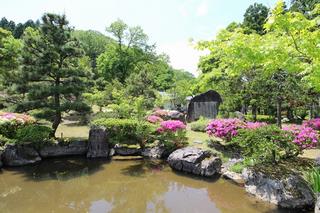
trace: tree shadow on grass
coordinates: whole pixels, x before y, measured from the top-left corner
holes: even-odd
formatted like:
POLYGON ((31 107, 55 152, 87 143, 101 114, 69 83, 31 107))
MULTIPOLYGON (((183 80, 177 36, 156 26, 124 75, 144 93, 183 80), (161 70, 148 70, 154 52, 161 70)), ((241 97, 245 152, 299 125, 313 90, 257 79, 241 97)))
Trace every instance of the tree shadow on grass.
POLYGON ((111 160, 99 159, 88 159, 84 157, 61 157, 57 158, 46 159, 36 164, 19 167, 13 167, 5 168, 5 170, 13 172, 17 174, 23 174, 25 178, 29 181, 39 181, 54 180, 65 181, 82 176, 88 176, 103 169, 103 165, 109 163, 111 160))

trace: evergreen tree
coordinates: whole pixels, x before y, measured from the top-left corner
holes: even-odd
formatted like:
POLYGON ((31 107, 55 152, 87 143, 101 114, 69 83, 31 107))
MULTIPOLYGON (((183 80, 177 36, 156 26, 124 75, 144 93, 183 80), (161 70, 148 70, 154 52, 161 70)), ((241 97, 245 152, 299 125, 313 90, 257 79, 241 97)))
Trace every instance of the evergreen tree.
POLYGON ((24 111, 35 109, 41 109, 47 111, 47 115, 52 115, 52 136, 54 136, 57 128, 62 120, 62 113, 72 110, 81 112, 89 111, 89 107, 82 101, 81 95, 85 88, 87 73, 83 68, 79 62, 83 54, 83 52, 78 41, 71 36, 72 28, 68 26, 68 22, 65 16, 61 16, 54 14, 45 14, 42 18, 42 23, 39 30, 30 28, 26 29, 23 39, 24 43, 23 52, 23 65, 21 78, 23 81, 18 84, 27 87, 27 92, 25 100, 17 108, 17 110, 24 111))
POLYGON ((265 6, 263 4, 253 3, 255 4, 249 6, 244 15, 243 27, 246 29, 247 33, 255 32, 259 34, 264 34, 264 24, 265 24, 268 17, 269 9, 265 6))

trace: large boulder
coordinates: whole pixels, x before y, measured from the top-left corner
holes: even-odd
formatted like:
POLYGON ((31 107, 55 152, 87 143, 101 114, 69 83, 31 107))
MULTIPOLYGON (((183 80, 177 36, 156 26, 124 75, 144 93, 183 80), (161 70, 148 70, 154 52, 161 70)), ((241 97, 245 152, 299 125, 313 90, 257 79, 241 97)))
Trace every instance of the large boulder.
POLYGON ((109 155, 109 146, 107 134, 106 129, 102 127, 95 127, 91 128, 89 133, 88 148, 87 157, 90 158, 107 158, 109 155))
POLYGON ((141 155, 141 149, 139 148, 123 147, 125 146, 116 145, 114 148, 114 150, 116 155, 125 156, 134 156, 141 155))
POLYGON ((213 154, 212 152, 193 147, 188 147, 180 149, 175 151, 170 154, 167 160, 171 168, 176 170, 194 174, 202 176, 210 177, 220 172, 222 163, 221 159, 213 154))
POLYGON ((182 113, 176 110, 172 110, 168 111, 168 119, 173 120, 179 120, 183 122, 185 122, 185 115, 182 113))
POLYGON ((245 188, 247 192, 254 195, 258 198, 268 202, 273 203, 280 206, 280 207, 294 209, 304 209, 312 207, 314 205, 315 199, 314 195, 311 189, 308 185, 303 178, 302 178, 297 174, 292 173, 294 172, 275 171, 275 168, 272 169, 274 173, 271 175, 268 170, 254 169, 249 169, 247 168, 243 170, 242 175, 245 180, 245 188))
POLYGON ((4 165, 9 166, 21 166, 35 163, 39 161, 41 161, 41 157, 40 157, 38 152, 32 147, 28 145, 6 145, 6 146, 2 155, 2 160, 4 165))
POLYGON ((88 145, 86 141, 73 141, 75 142, 71 142, 68 144, 54 144, 45 146, 41 148, 39 152, 41 157, 45 158, 52 157, 64 156, 75 155, 85 155, 87 152, 87 147, 88 145))
POLYGON ((148 158, 160 159, 163 158, 164 154, 165 154, 166 150, 164 146, 165 145, 158 145, 151 147, 147 147, 142 150, 141 155, 148 158))

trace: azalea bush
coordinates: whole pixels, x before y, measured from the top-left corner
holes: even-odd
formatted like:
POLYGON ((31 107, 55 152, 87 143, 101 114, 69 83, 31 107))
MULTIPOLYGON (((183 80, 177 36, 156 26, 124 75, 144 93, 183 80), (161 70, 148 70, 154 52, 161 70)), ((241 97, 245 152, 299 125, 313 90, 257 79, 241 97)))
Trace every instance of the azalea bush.
POLYGON ((18 129, 28 125, 33 124, 35 123, 35 119, 33 117, 23 114, 14 113, 6 112, 0 112, 0 134, 8 138, 14 138, 18 129))
POLYGON ((320 118, 317 118, 309 120, 303 122, 303 126, 309 127, 315 130, 320 131, 320 118))
POLYGON ((291 142, 295 139, 293 133, 283 130, 274 125, 266 125, 258 128, 250 129, 246 128, 238 130, 237 136, 233 137, 230 143, 238 147, 247 162, 252 161, 252 163, 275 162, 288 158, 297 156, 301 151, 299 147, 294 143, 291 142))
POLYGON ((157 129, 159 141, 164 144, 167 148, 167 149, 171 150, 182 147, 187 144, 186 130, 186 126, 183 122, 176 120, 167 120, 169 121, 164 121, 160 123, 160 127, 157 129))
POLYGON ((242 121, 238 119, 216 119, 212 121, 211 121, 207 127, 206 129, 207 133, 211 136, 214 136, 225 139, 226 141, 230 141, 232 137, 236 136, 238 134, 238 130, 244 127, 245 125, 246 124, 242 121))
POLYGON ((263 122, 245 122, 239 119, 216 119, 211 121, 208 125, 206 129, 207 133, 211 136, 215 136, 226 140, 227 141, 231 141, 232 138, 238 135, 238 131, 241 129, 255 129, 263 127, 267 125, 267 123, 263 122))
POLYGON ((319 139, 319 135, 317 131, 309 126, 310 123, 306 124, 305 122, 303 125, 289 125, 283 126, 283 130, 290 132, 295 136, 293 140, 293 142, 299 146, 301 150, 302 149, 313 148, 317 146, 319 139))
POLYGON ((145 119, 149 122, 152 123, 159 123, 163 121, 164 120, 160 117, 155 115, 150 115, 145 119))

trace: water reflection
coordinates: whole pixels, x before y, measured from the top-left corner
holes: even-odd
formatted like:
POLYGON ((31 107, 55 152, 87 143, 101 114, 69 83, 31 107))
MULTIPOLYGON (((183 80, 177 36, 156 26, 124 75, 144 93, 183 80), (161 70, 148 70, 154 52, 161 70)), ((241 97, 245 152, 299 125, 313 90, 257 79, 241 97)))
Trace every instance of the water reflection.
POLYGON ((39 164, 27 167, 4 170, 0 176, 0 206, 1 212, 92 212, 166 212, 199 212, 203 213, 210 212, 279 212, 274 207, 256 200, 246 194, 242 188, 220 179, 203 179, 172 172, 170 168, 162 161, 111 161, 91 160, 79 158, 68 158, 64 159, 50 159, 39 164))

